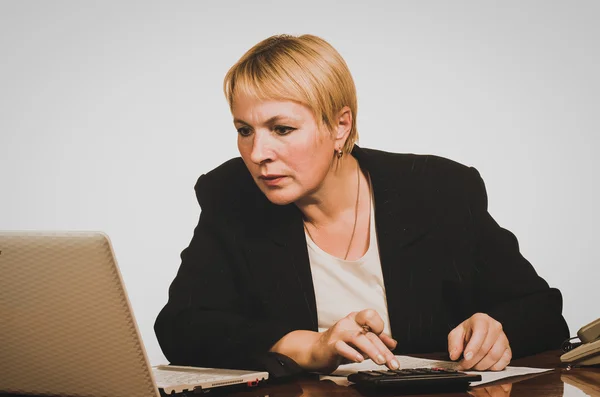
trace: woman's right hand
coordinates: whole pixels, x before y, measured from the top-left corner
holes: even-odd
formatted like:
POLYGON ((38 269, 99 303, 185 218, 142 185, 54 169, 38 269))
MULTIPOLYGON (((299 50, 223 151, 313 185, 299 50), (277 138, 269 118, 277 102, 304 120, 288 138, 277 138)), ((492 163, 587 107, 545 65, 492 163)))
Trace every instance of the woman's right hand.
POLYGON ((312 348, 313 356, 313 362, 325 370, 334 371, 341 363, 354 362, 361 362, 365 359, 369 358, 374 362, 381 365, 386 365, 391 369, 399 369, 399 364, 391 351, 396 347, 397 342, 387 335, 383 333, 384 323, 379 314, 374 309, 366 309, 359 312, 352 312, 340 320, 332 327, 321 333, 312 348))
POLYGON ((341 319, 333 326, 327 330, 319 333, 308 331, 293 331, 285 336, 273 346, 271 350, 287 355, 293 359, 306 370, 327 373, 334 371, 341 364, 351 362, 361 362, 365 359, 370 358, 377 364, 386 365, 391 369, 399 369, 399 364, 391 351, 396 347, 397 342, 389 336, 383 333, 384 323, 380 316, 375 310, 367 309, 358 312, 353 312, 341 319))

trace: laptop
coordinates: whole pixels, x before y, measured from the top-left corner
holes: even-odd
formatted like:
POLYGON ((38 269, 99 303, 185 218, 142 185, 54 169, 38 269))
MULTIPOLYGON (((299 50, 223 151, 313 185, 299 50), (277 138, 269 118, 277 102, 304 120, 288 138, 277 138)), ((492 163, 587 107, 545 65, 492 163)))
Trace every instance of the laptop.
POLYGON ((167 366, 150 367, 109 239, 106 235, 96 232, 0 232, 0 393, 100 397, 163 396, 178 393, 208 391, 212 389, 234 385, 255 385, 269 377, 267 372, 167 366))

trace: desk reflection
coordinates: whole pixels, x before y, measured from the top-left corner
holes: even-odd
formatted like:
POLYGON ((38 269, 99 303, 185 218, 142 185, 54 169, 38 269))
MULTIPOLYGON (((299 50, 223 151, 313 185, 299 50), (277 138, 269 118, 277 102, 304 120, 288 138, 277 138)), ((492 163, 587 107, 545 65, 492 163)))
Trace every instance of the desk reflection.
POLYGON ((600 397, 600 369, 594 370, 589 370, 584 372, 573 370, 570 371, 564 370, 561 375, 561 380, 567 384, 577 388, 589 396, 600 397))
POLYGON ((511 395, 512 388, 512 384, 508 383, 510 384, 505 384, 489 386, 483 386, 478 388, 474 388, 468 391, 471 396, 478 397, 507 397, 511 395))
MULTIPOLYGON (((458 393, 422 394, 418 397, 471 397, 549 397, 572 397, 563 394, 563 384, 559 371, 541 375, 534 377, 520 377, 508 379, 506 383, 475 387, 466 392, 458 393)), ((329 380, 307 379, 301 379, 290 383, 278 385, 269 385, 253 391, 248 391, 234 394, 238 397, 371 397, 375 396, 385 397, 403 396, 392 391, 381 391, 374 393, 367 393, 352 386, 339 385, 329 380)))

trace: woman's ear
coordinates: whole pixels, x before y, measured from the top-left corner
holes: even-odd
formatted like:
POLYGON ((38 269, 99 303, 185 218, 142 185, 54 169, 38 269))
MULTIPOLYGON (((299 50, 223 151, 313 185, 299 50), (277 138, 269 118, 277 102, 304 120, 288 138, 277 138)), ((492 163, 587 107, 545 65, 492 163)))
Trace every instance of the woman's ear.
POLYGON ((336 147, 343 147, 350 133, 352 126, 353 116, 351 110, 348 106, 344 106, 338 113, 335 121, 334 128, 335 135, 336 147))

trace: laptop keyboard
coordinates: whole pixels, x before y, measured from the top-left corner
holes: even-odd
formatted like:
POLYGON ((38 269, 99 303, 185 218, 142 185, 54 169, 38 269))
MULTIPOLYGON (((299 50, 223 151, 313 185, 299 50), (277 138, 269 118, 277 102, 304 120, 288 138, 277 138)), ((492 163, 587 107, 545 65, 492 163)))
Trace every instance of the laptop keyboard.
POLYGON ((196 384, 206 382, 215 382, 226 379, 230 379, 231 375, 222 374, 214 370, 207 369, 206 372, 196 371, 184 371, 168 370, 153 368, 153 372, 156 382, 160 387, 187 384, 196 384))

